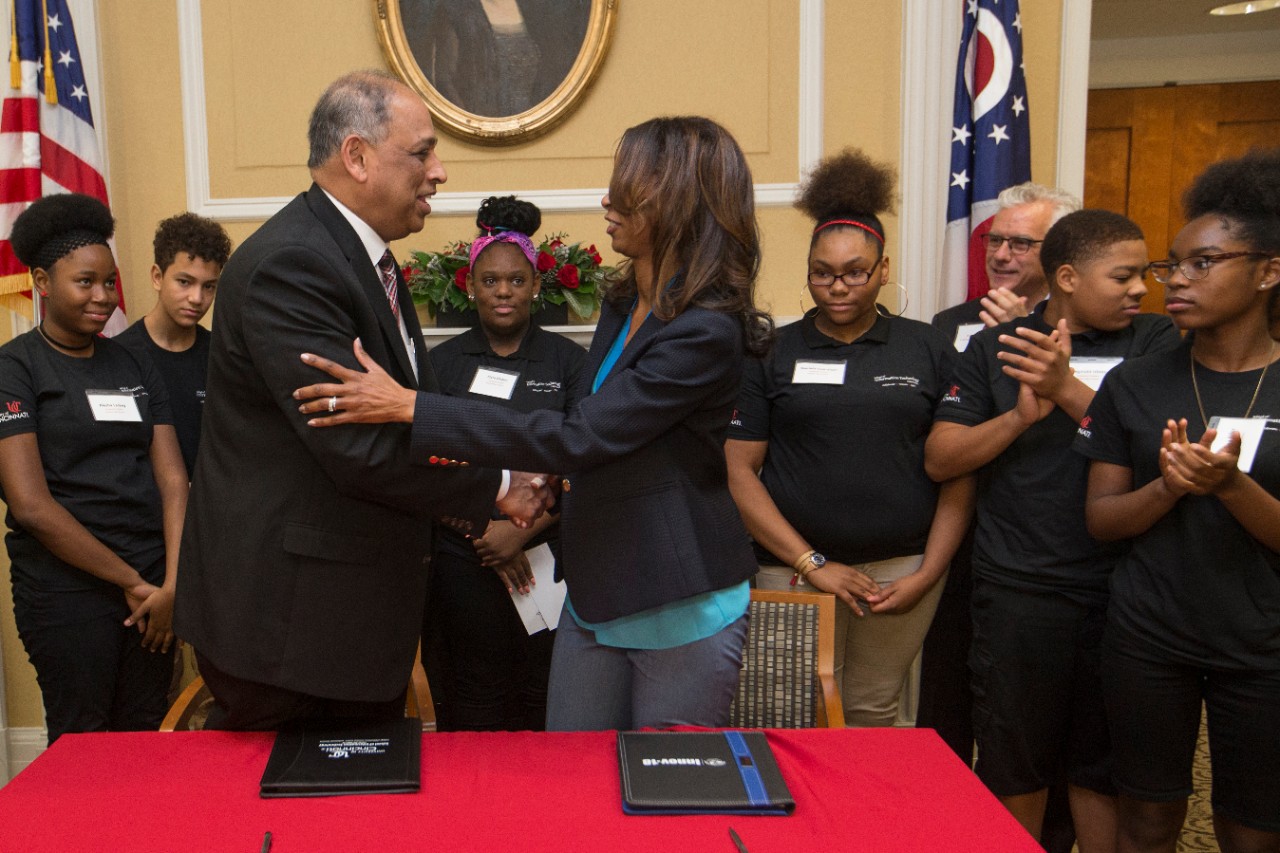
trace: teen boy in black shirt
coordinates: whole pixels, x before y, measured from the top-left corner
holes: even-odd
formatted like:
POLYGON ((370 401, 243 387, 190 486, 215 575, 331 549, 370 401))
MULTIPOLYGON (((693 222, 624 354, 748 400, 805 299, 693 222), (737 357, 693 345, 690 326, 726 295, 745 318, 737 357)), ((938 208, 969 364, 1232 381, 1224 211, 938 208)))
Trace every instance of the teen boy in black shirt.
POLYGON ((161 221, 154 238, 154 262, 151 272, 152 287, 157 293, 157 303, 147 315, 116 337, 117 341, 153 360, 169 392, 174 422, 189 479, 193 471, 199 438, 211 334, 199 324, 212 305, 221 271, 230 253, 231 245, 225 230, 217 223, 192 213, 184 213, 161 221))
POLYGON ((1167 317, 1137 314, 1145 288, 1146 247, 1139 228, 1127 218, 1106 211, 1088 210, 1066 215, 1046 236, 1040 253, 1050 284, 1050 298, 1030 315, 976 334, 960 360, 952 386, 941 401, 926 451, 928 472, 939 481, 980 470, 974 554, 973 639, 970 661, 973 674, 975 731, 979 748, 978 775, 1035 837, 1039 837, 1047 788, 1066 772, 1081 852, 1097 849, 1114 833, 1114 791, 1110 786, 1106 727, 1097 685, 1097 653, 1106 601, 1106 583, 1117 553, 1087 536, 1083 512, 1087 467, 1070 449, 1077 426, 1106 370, 1123 359, 1175 346, 1179 339, 1167 317))

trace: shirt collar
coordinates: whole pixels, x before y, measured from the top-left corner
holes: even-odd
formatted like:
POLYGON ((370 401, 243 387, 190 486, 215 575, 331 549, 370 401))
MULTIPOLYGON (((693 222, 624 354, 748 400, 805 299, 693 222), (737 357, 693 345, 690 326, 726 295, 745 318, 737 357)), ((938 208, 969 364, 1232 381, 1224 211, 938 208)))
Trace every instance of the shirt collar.
POLYGON ((541 361, 544 355, 543 348, 539 345, 542 338, 536 325, 531 323, 516 351, 508 356, 497 356, 491 349, 483 329, 478 326, 465 331, 461 338, 460 347, 464 353, 475 355, 492 355, 499 358, 520 359, 531 361, 541 361))
MULTIPOLYGON (((1044 315, 1050 300, 1046 299, 1036 305, 1030 315, 1038 325, 1038 330, 1050 335, 1055 329, 1046 322, 1044 315)), ((1111 333, 1091 328, 1081 332, 1072 334, 1072 339, 1078 339, 1093 342, 1104 338, 1111 333)))
POLYGON ((333 204, 339 212, 355 231, 362 245, 368 254, 372 265, 376 268, 383 256, 390 248, 388 243, 381 238, 373 228, 321 186, 322 191, 333 204))
POLYGON ((887 343, 890 331, 890 319, 877 312, 876 320, 871 328, 862 336, 852 343, 848 344, 830 337, 818 330, 816 326, 816 316, 819 309, 813 308, 801 320, 801 335, 806 345, 814 349, 824 347, 843 347, 866 343, 887 343))

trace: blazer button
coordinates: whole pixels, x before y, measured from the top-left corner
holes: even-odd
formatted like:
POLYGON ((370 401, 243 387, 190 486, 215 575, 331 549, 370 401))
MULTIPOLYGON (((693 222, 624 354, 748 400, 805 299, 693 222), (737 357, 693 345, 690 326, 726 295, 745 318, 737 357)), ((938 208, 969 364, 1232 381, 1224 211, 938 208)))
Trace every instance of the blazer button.
POLYGON ((562 478, 561 483, 563 492, 567 492, 571 491, 571 481, 567 478, 562 478))

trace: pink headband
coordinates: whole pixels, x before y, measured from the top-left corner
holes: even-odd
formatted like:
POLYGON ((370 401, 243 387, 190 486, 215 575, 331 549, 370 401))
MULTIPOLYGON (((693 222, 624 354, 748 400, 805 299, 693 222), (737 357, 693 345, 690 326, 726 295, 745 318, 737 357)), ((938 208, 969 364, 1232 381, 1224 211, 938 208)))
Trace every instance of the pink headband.
POLYGON ((525 234, 514 231, 502 231, 495 233, 490 233, 476 238, 471 245, 469 255, 469 264, 474 266, 478 257, 483 250, 495 242, 501 242, 510 243, 518 246, 534 268, 537 269, 536 258, 536 250, 530 238, 525 234))
POLYGON ((814 230, 815 235, 825 229, 835 225, 846 225, 859 228, 871 234, 884 246, 884 236, 870 226, 857 220, 845 219, 833 219, 819 225, 814 230))

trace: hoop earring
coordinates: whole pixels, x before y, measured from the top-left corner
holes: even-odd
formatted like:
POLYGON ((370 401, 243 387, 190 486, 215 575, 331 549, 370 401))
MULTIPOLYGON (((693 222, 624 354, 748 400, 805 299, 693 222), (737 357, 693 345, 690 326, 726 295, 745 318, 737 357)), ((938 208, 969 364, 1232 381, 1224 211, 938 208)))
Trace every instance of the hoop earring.
POLYGON ((896 314, 882 310, 882 307, 877 301, 876 308, 877 313, 886 318, 897 318, 903 316, 909 304, 909 293, 904 286, 899 283, 894 285, 901 290, 903 296, 901 309, 896 314))
POLYGON ((806 315, 809 309, 806 309, 804 305, 804 297, 809 291, 808 284, 802 285, 799 302, 800 312, 802 317, 806 315))

